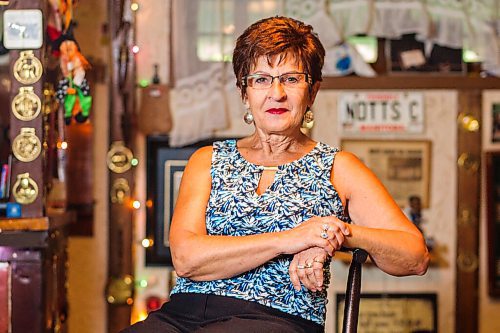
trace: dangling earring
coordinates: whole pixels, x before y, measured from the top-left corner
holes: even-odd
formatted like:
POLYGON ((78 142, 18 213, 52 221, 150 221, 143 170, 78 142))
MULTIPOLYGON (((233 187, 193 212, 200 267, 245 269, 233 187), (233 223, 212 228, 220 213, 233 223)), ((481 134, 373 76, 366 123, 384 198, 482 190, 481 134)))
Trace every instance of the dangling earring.
POLYGON ((254 122, 254 118, 250 110, 248 103, 245 103, 246 111, 243 118, 245 122, 246 123, 250 125, 251 124, 254 122))
POLYGON ((312 128, 314 125, 314 115, 310 108, 308 107, 303 117, 302 128, 308 129, 312 129, 312 128))

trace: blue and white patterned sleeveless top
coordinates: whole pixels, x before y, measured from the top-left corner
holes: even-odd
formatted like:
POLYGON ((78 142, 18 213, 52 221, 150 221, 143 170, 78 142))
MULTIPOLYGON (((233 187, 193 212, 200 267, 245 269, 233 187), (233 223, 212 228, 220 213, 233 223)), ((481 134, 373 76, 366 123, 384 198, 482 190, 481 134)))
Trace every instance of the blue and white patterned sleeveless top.
MULTIPOLYGON (((298 160, 279 166, 273 183, 260 196, 255 192, 264 167, 253 164, 244 159, 237 149, 235 140, 214 142, 211 171, 212 183, 211 192, 206 212, 206 227, 209 235, 224 235, 239 236, 288 230, 314 216, 325 216, 334 215, 348 222, 343 216, 343 206, 337 192, 331 183, 330 178, 334 157, 339 150, 319 142, 310 152, 298 160)), ((322 325, 325 319, 326 291, 312 292, 303 287, 299 292, 294 289, 289 276, 288 269, 293 256, 288 255, 278 257, 257 268, 231 278, 211 281, 195 281, 185 278, 178 278, 172 293, 201 293, 227 296, 257 302, 293 315, 297 315, 322 325)), ((327 287, 330 277, 326 276, 325 283, 327 287)))

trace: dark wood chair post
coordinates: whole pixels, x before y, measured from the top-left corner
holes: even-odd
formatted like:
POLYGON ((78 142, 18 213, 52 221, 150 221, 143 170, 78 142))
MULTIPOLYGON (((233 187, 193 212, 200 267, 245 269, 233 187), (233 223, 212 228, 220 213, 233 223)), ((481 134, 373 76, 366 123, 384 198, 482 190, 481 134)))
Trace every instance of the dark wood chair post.
POLYGON ((352 250, 353 255, 349 270, 346 291, 343 324, 342 333, 356 333, 358 321, 361 286, 361 280, 362 264, 366 261, 368 254, 367 252, 361 249, 352 250))

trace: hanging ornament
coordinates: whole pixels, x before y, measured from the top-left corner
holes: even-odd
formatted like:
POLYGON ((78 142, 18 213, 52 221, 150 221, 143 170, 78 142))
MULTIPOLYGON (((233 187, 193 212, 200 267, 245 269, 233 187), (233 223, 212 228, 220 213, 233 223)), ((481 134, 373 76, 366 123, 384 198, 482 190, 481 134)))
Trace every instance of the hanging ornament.
POLYGON ((85 78, 85 70, 90 67, 88 62, 79 51, 76 42, 71 40, 67 40, 61 43, 60 50, 61 54, 60 59, 60 67, 64 78, 59 82, 56 95, 58 99, 64 108, 64 116, 66 124, 69 125, 73 116, 77 122, 82 123, 88 119, 90 110, 92 103, 92 98, 90 95, 90 89, 87 81, 85 78))

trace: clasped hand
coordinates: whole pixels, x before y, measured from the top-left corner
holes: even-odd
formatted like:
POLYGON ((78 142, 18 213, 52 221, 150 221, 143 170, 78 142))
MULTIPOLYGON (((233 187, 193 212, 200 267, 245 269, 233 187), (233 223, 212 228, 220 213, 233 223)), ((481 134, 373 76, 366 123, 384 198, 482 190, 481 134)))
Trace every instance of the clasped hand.
POLYGON ((346 236, 350 234, 349 228, 344 222, 333 216, 327 216, 325 217, 314 217, 303 223, 292 230, 302 238, 294 245, 298 246, 306 246, 307 248, 299 250, 294 256, 289 268, 289 274, 293 285, 296 290, 300 290, 301 284, 311 291, 315 292, 323 289, 324 277, 324 264, 329 256, 333 256, 335 252, 341 248, 346 236))

